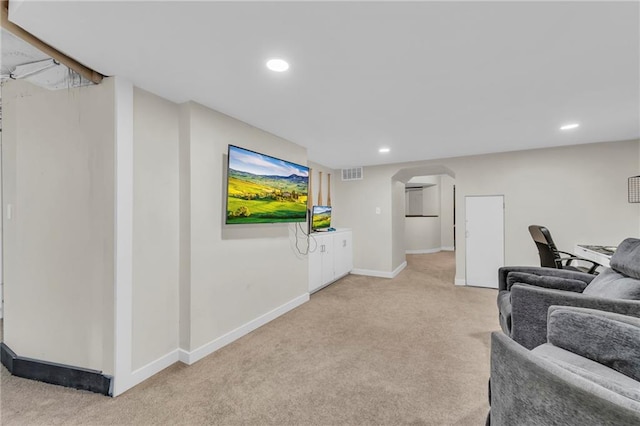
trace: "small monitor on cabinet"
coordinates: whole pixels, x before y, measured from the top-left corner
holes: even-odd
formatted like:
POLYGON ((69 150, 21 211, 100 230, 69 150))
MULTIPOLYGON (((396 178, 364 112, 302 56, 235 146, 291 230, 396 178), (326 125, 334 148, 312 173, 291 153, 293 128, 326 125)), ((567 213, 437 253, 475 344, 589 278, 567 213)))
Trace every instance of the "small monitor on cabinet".
POLYGON ((332 206, 313 206, 311 218, 311 230, 316 232, 319 231, 328 231, 331 227, 331 220, 332 206))

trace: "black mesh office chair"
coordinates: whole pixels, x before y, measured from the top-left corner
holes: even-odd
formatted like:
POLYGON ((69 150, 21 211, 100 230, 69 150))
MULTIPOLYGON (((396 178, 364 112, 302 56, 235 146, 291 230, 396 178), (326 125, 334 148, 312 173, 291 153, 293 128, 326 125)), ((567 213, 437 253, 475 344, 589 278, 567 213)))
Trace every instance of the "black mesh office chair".
POLYGON ((540 259, 540 263, 542 267, 547 267, 559 269, 564 269, 595 274, 596 267, 601 266, 593 261, 575 256, 574 254, 558 250, 553 240, 549 231, 546 227, 537 225, 530 225, 528 229, 537 247, 540 259), (578 260, 590 263, 594 266, 588 267, 570 265, 574 260, 578 260), (562 258, 561 254, 566 256, 562 258))

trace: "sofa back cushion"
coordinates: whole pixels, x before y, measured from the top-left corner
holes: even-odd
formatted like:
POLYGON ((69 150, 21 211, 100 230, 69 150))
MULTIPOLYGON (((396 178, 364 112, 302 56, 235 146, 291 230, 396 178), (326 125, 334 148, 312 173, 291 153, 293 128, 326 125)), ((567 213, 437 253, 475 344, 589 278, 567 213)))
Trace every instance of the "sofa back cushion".
POLYGON ((611 268, 617 272, 635 279, 640 279, 640 239, 632 238, 627 238, 620 243, 612 257, 610 263, 611 268))
POLYGON ((547 336, 548 343, 597 362, 636 380, 640 382, 640 319, 623 315, 583 308, 553 306, 549 308, 547 336))
POLYGON ((583 291, 583 294, 598 297, 613 299, 619 299, 640 300, 640 280, 629 277, 617 272, 611 268, 607 268, 590 282, 583 291))

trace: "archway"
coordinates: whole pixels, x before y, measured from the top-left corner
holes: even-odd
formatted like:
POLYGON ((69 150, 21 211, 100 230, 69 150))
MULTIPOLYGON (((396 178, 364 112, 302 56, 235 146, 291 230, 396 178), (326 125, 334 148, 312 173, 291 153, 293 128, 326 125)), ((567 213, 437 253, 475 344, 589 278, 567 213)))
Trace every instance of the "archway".
POLYGON ((434 253, 441 251, 454 251, 456 246, 455 217, 455 172, 447 167, 440 165, 426 165, 401 169, 392 176, 392 187, 394 204, 393 213, 393 234, 394 258, 404 257, 408 254, 434 253))

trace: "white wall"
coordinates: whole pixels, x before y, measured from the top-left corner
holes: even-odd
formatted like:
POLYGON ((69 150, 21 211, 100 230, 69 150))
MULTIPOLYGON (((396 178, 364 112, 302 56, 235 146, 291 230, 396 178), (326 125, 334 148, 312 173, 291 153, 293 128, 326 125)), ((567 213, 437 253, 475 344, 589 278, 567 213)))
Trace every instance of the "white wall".
POLYGON ((422 210, 422 214, 426 216, 429 215, 436 216, 440 216, 440 188, 439 175, 437 181, 435 185, 423 188, 423 194, 422 199, 423 203, 422 210))
POLYGON ((378 222, 392 219, 384 216, 374 216, 369 209, 361 210, 361 194, 367 194, 366 203, 371 206, 388 202, 390 194, 384 192, 393 176, 405 169, 451 170, 455 173, 456 193, 456 222, 457 226, 456 277, 460 280, 464 279, 464 239, 458 237, 464 235, 464 196, 505 194, 505 260, 508 265, 538 265, 537 253, 527 230, 528 225, 535 223, 548 225, 560 249, 571 250, 576 243, 616 244, 626 237, 639 235, 640 206, 627 203, 626 178, 636 174, 639 168, 639 141, 621 141, 455 158, 381 166, 367 167, 362 181, 341 182, 337 189, 338 202, 347 206, 340 214, 340 220, 353 222, 354 241, 354 268, 389 272, 398 266, 398 256, 386 255, 386 247, 394 243, 385 232, 370 232, 371 229, 392 228, 393 223, 382 224, 378 222))
POLYGON ((197 104, 191 102, 186 106, 190 125, 188 169, 180 169, 180 178, 190 180, 190 275, 189 304, 190 326, 188 344, 183 350, 190 352, 202 347, 215 347, 218 339, 268 313, 308 294, 308 259, 296 253, 292 243, 294 225, 285 224, 237 225, 224 225, 226 152, 229 143, 300 164, 306 164, 306 150, 297 145, 197 104))
POLYGON ((102 85, 54 92, 44 91, 24 83, 9 82, 3 90, 4 116, 3 155, 4 212, 12 206, 12 219, 4 219, 6 296, 4 338, 8 346, 21 356, 99 370, 116 376, 114 393, 119 394, 179 359, 190 363, 308 300, 308 259, 294 248, 307 240, 292 224, 226 226, 223 222, 227 144, 233 144, 305 165, 307 149, 194 103, 177 105, 123 82, 121 94, 115 79, 106 79, 102 85), (122 282, 116 280, 115 244, 130 245, 131 276, 122 282), (122 208, 131 212, 132 233, 116 241, 118 233, 114 214, 122 208), (125 195, 116 197, 116 186, 123 178, 132 191, 132 204, 125 195), (130 135, 116 135, 128 122, 130 135), (118 96, 122 97, 122 111, 118 108, 118 96), (124 163, 116 165, 116 152, 124 163))
POLYGON ((3 213, 11 206, 12 218, 3 215, 4 232, 5 300, 4 341, 18 355, 113 373, 114 299, 114 152, 114 87, 112 79, 106 79, 101 85, 60 91, 44 91, 24 82, 7 82, 3 88, 3 213))
POLYGON ((454 250, 454 232, 453 230, 454 224, 453 191, 455 180, 451 177, 447 175, 442 175, 440 183, 440 224, 441 228, 440 235, 441 239, 440 243, 440 247, 445 250, 454 250))
POLYGON ((440 217, 405 217, 405 242, 406 252, 414 254, 419 253, 427 253, 440 251, 441 245, 441 221, 440 217))
POLYGON ((312 184, 311 193, 312 205, 327 205, 329 195, 331 195, 333 206, 333 197, 335 193, 335 181, 341 179, 340 172, 339 170, 334 170, 317 163, 309 162, 308 165, 312 170, 311 180, 312 184), (318 198, 320 187, 320 181, 321 182, 322 196, 321 200, 318 198), (329 193, 329 180, 330 180, 331 191, 329 193), (321 179, 319 172, 322 172, 321 179), (331 175, 329 179, 329 173, 331 175))
POLYGON ((413 216, 416 215, 422 215, 424 207, 423 194, 423 188, 413 188, 411 189, 405 189, 405 214, 413 216))
POLYGON ((179 348, 189 349, 191 345, 191 234, 191 180, 190 169, 191 159, 190 146, 191 124, 191 107, 189 103, 179 105, 179 218, 180 224, 179 241, 179 348))
MULTIPOLYGON (((450 164, 456 170, 457 224, 458 235, 464 236, 464 196, 469 195, 505 195, 505 261, 507 265, 539 265, 538 255, 527 229, 530 224, 543 224, 550 229, 557 245, 561 250, 572 251, 576 243, 590 243, 608 245, 616 245, 626 237, 639 235, 638 221, 640 207, 627 202, 626 178, 639 169, 638 152, 640 145, 638 141, 624 141, 515 152, 476 157, 473 162, 462 159, 452 160, 450 164)), ((458 238, 457 278, 463 277, 464 255, 464 239, 458 238)))
MULTIPOLYGON (((384 273, 389 273, 399 266, 401 262, 393 267, 392 252, 392 199, 391 195, 392 183, 389 176, 383 173, 377 173, 371 168, 374 173, 365 175, 364 180, 344 181, 336 181, 336 194, 334 204, 340 207, 334 210, 332 219, 339 224, 345 224, 353 231, 354 269, 365 271, 376 271, 384 273)), ((404 186, 401 192, 404 198, 404 186)))
POLYGON ((405 266, 405 250, 406 245, 405 240, 405 205, 404 201, 405 197, 405 185, 403 182, 395 181, 391 182, 392 188, 392 245, 391 250, 393 270, 391 271, 394 276, 400 269, 405 266))
POLYGON ((178 291, 179 269, 179 191, 178 142, 179 118, 177 105, 143 90, 135 89, 133 102, 134 110, 134 188, 133 223, 132 367, 137 369, 178 348, 179 295, 178 291))

